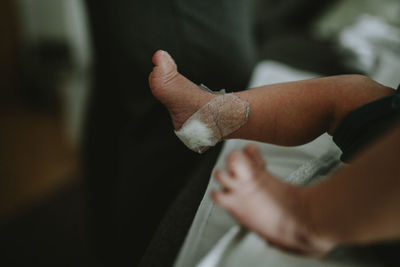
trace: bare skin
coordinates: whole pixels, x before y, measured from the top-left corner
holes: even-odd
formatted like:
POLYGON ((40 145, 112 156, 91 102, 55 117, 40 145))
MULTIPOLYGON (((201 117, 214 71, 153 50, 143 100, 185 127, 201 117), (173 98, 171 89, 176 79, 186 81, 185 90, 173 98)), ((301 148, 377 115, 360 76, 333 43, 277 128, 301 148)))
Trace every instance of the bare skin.
MULTIPOLYGON (((393 210, 400 207, 400 194, 396 194, 400 188, 400 167, 390 162, 396 159, 395 147, 400 152, 399 144, 394 137, 375 146, 354 163, 335 174, 328 182, 308 188, 289 185, 278 180, 265 169, 265 162, 256 147, 250 146, 241 151, 231 153, 227 158, 227 169, 215 171, 215 177, 225 190, 212 193, 216 203, 228 211, 242 224, 260 235, 271 243, 284 249, 305 254, 319 256, 323 255, 337 245, 345 243, 361 243, 400 237, 400 233, 393 228, 400 224, 400 216, 394 215, 393 210), (382 217, 371 219, 370 206, 382 217), (377 198, 379 192, 389 193, 385 197, 377 198), (392 183, 396 186, 390 190, 384 185, 391 187, 392 183), (379 153, 384 153, 388 157, 381 157, 379 153), (365 185, 364 178, 371 182, 365 185), (359 226, 360 231, 351 231, 359 226), (386 170, 381 178, 382 168, 386 170), (341 190, 349 187, 352 190, 341 190), (390 199, 391 205, 386 204, 390 199)), ((352 110, 375 99, 392 94, 394 90, 379 84, 366 77, 358 75, 344 75, 303 81, 263 86, 235 94, 250 103, 251 113, 249 120, 243 127, 226 138, 237 138, 248 139, 283 145, 298 145, 310 141, 325 132, 332 133, 343 117, 352 110)), ((153 57, 154 68, 149 77, 149 82, 153 95, 163 103, 170 112, 174 129, 178 130, 190 116, 216 95, 203 90, 177 72, 177 68, 172 58, 164 51, 157 51, 153 57)))
MULTIPOLYGON (((250 103, 251 113, 248 122, 236 132, 226 138, 240 138, 282 145, 300 145, 312 140, 325 132, 332 133, 345 114, 358 107, 373 100, 393 93, 393 89, 379 84, 364 76, 358 75, 341 75, 337 76, 263 86, 236 93, 240 98, 250 103)), ((215 96, 192 82, 180 74, 174 61, 167 52, 159 50, 154 55, 152 60, 155 66, 149 77, 149 83, 153 95, 165 105, 171 114, 172 122, 175 130, 179 129, 190 116, 215 96)))
POLYGON ((173 59, 169 56, 167 52, 159 50, 154 55, 152 59, 155 66, 149 77, 149 84, 152 91, 153 95, 165 105, 170 113, 174 129, 179 129, 186 120, 201 107, 215 96, 201 88, 177 72, 177 67, 173 59))
POLYGON ((297 253, 320 257, 324 255, 336 246, 346 244, 366 244, 379 241, 390 241, 400 238, 400 193, 400 167, 398 163, 400 148, 400 124, 394 130, 369 148, 350 165, 341 169, 325 182, 311 187, 303 187, 290 185, 280 181, 265 169, 265 161, 255 145, 249 145, 241 151, 228 154, 226 170, 217 170, 214 175, 218 182, 223 186, 224 190, 213 192, 212 196, 216 203, 225 209, 243 225, 257 233, 269 242, 285 250, 297 253))
POLYGON ((229 154, 226 160, 226 170, 216 170, 215 177, 219 184, 223 186, 224 191, 213 191, 212 197, 216 203, 225 209, 243 225, 257 233, 271 244, 291 252, 316 256, 321 256, 331 249, 335 245, 331 240, 316 235, 311 227, 307 224, 309 217, 308 211, 305 208, 302 188, 282 182, 266 170, 266 163, 256 145, 249 145, 241 151, 233 152, 229 154))

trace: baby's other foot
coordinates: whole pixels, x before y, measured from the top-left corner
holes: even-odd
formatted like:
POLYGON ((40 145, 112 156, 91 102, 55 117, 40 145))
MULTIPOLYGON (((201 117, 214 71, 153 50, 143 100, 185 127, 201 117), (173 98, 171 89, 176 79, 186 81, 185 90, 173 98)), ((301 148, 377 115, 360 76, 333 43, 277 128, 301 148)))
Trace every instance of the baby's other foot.
POLYGON ((270 243, 283 249, 292 252, 317 256, 323 255, 332 248, 331 243, 321 242, 315 238, 313 233, 309 228, 305 204, 300 193, 300 188, 280 181, 266 170, 266 163, 256 145, 249 145, 241 151, 230 153, 227 157, 225 170, 216 170, 215 177, 218 182, 224 189, 220 191, 214 191, 212 195, 215 202, 230 213, 239 223, 255 232, 270 243))

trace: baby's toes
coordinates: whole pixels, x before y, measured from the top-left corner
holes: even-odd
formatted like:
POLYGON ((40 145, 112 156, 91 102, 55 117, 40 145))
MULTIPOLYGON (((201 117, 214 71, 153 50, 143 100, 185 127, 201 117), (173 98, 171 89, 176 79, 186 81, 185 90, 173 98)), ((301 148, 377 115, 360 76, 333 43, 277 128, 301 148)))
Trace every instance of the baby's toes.
POLYGON ((211 196, 211 197, 216 204, 222 208, 228 211, 228 212, 232 212, 236 205, 235 201, 236 199, 231 193, 222 191, 212 191, 211 196))
POLYGON ((177 67, 175 62, 168 52, 160 50, 159 50, 153 55, 152 60, 153 64, 157 67, 159 67, 159 71, 158 74, 162 76, 177 72, 177 67))
POLYGON ((233 190, 237 188, 237 179, 233 179, 228 173, 227 171, 223 170, 216 170, 214 174, 214 176, 217 182, 223 187, 225 191, 229 191, 233 190))
POLYGON ((255 168, 261 170, 265 170, 266 164, 266 162, 262 154, 257 145, 253 144, 248 144, 243 150, 246 156, 248 156, 252 163, 255 168))
POLYGON ((174 78, 178 76, 177 67, 174 61, 168 53, 159 49, 153 56, 152 60, 155 66, 149 77, 149 83, 150 87, 157 98, 157 91, 164 89, 168 89, 168 85, 174 78))
POLYGON ((227 157, 227 163, 226 161, 228 173, 234 178, 236 178, 243 181, 252 178, 255 172, 254 167, 250 160, 247 156, 245 156, 243 152, 239 151, 231 152, 227 157))

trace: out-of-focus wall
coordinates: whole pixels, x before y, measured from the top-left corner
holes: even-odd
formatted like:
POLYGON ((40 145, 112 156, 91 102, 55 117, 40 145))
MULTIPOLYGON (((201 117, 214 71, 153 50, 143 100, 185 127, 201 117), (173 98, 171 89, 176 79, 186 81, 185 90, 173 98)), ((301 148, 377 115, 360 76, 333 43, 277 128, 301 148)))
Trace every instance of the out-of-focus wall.
POLYGON ((49 45, 50 44, 64 45, 68 50, 69 59, 72 64, 66 80, 62 86, 61 91, 63 103, 63 109, 68 133, 74 142, 78 142, 81 135, 81 126, 83 121, 86 98, 88 92, 90 77, 91 55, 91 49, 87 23, 87 18, 85 6, 82 0, 17 0, 19 9, 23 44, 26 47, 39 47, 43 44, 49 45))
POLYGON ((0 60, 0 68, 0 110, 6 107, 13 97, 15 88, 15 84, 17 49, 19 45, 18 26, 16 19, 16 8, 15 3, 11 0, 2 0, 0 3, 0 60))
POLYGON ((27 44, 39 44, 46 41, 53 41, 66 42, 70 47, 75 61, 80 67, 87 66, 90 61, 90 48, 87 27, 85 6, 81 0, 18 0, 20 12, 23 37, 23 41, 27 44))

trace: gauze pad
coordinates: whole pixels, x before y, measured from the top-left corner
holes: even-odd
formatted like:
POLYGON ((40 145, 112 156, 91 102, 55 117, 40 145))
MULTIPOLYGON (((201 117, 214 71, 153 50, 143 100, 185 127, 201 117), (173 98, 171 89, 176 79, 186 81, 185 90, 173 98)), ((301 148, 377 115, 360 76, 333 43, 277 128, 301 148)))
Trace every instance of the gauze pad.
POLYGON ((182 142, 190 149, 196 152, 201 153, 215 145, 225 137, 238 129, 247 122, 249 116, 250 108, 250 104, 232 93, 227 94, 220 94, 207 103, 202 107, 187 120, 178 131, 174 132, 182 142))

